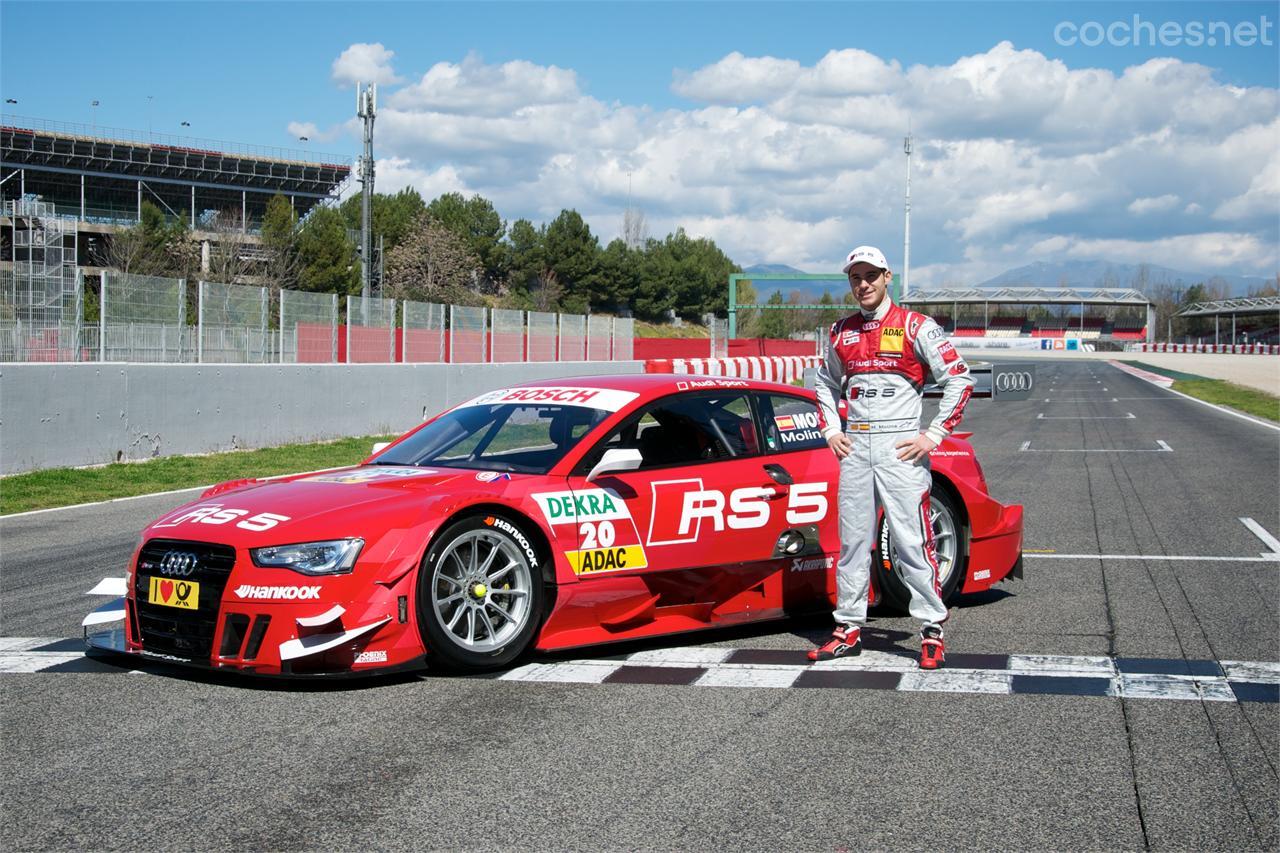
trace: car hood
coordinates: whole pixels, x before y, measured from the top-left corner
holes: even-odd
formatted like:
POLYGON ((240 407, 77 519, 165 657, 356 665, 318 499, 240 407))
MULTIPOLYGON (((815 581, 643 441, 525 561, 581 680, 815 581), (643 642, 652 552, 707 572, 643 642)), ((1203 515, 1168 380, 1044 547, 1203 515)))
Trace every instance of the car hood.
POLYGON ((368 537, 392 528, 412 526, 444 498, 452 505, 478 491, 490 496, 506 490, 512 475, 493 475, 500 482, 477 480, 487 473, 468 470, 393 466, 361 466, 264 482, 258 481, 207 496, 178 508, 157 520, 147 530, 145 536, 220 542, 248 546, 359 536, 368 537))

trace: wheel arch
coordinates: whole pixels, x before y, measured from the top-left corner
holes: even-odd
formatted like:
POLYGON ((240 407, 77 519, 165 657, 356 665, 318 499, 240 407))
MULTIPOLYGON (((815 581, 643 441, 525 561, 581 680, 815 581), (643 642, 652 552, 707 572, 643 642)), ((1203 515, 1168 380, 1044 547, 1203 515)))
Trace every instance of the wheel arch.
POLYGON ((543 528, 528 514, 510 505, 493 502, 481 502, 467 505, 459 508, 440 522, 424 544, 419 559, 419 567, 424 561, 432 546, 439 536, 454 523, 464 518, 496 514, 505 516, 520 523, 528 533, 540 559, 540 573, 552 600, 556 583, 554 559, 549 538, 543 528))

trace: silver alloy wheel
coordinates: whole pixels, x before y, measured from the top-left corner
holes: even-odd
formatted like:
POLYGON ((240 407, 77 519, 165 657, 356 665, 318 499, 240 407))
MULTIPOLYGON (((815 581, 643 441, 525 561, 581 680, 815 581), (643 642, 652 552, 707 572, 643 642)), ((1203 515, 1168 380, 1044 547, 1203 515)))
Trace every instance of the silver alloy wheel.
POLYGON ((433 614, 449 638, 461 648, 476 652, 490 652, 501 648, 519 634, 530 618, 531 572, 527 559, 513 542, 488 530, 474 530, 462 534, 448 544, 436 562, 431 584, 433 614))
MULTIPOLYGON (((938 587, 945 590, 956 564, 958 538, 955 520, 948 506, 940 501, 930 501, 930 518, 939 573, 938 580, 938 587)), ((897 549, 890 535, 890 559, 896 573, 901 577, 901 573, 898 569, 897 549)))

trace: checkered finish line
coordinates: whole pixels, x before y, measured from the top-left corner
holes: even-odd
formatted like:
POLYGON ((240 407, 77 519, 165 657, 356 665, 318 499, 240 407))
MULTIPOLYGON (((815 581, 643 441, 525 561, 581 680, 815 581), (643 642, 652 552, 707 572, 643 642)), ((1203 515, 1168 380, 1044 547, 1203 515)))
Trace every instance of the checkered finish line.
POLYGON ((546 682, 681 685, 706 687, 809 688, 865 689, 1005 695, 1039 694, 1217 701, 1280 702, 1280 663, 1263 662, 1024 655, 948 654, 944 669, 928 672, 918 669, 913 653, 865 649, 860 656, 807 665, 804 651, 692 647, 641 651, 624 657, 531 663, 495 676, 498 680, 546 682))
MULTIPOLYGON (((924 672, 917 668, 914 656, 901 649, 865 649, 860 656, 807 665, 804 650, 742 649, 697 646, 646 650, 621 656, 532 662, 513 669, 476 677, 515 682, 600 684, 633 684, 698 687, 863 689, 1000 695, 1037 694, 1234 702, 1280 702, 1280 663, 1087 656, 950 654, 943 670, 924 672)), ((0 637, 0 673, 139 673, 127 667, 139 662, 85 656, 83 639, 0 637)))

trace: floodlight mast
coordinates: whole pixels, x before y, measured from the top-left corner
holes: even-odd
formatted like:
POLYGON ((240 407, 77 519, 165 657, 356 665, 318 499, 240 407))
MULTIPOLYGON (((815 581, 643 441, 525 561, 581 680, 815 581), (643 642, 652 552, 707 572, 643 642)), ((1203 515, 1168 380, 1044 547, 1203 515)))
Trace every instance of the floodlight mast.
MULTIPOLYGON (((371 211, 374 188, 373 130, 376 113, 376 82, 366 86, 357 83, 357 116, 363 119, 363 154, 360 161, 359 178, 362 185, 360 253, 362 294, 362 313, 367 315, 368 309, 367 301, 371 295, 372 262, 371 211)), ((367 316, 362 318, 367 322, 367 316)))
POLYGON ((902 284, 900 299, 905 300, 909 292, 910 225, 911 199, 910 191, 911 185, 911 170, 912 136, 909 130, 907 135, 904 139, 904 152, 906 156, 906 184, 905 207, 904 248, 902 284))

